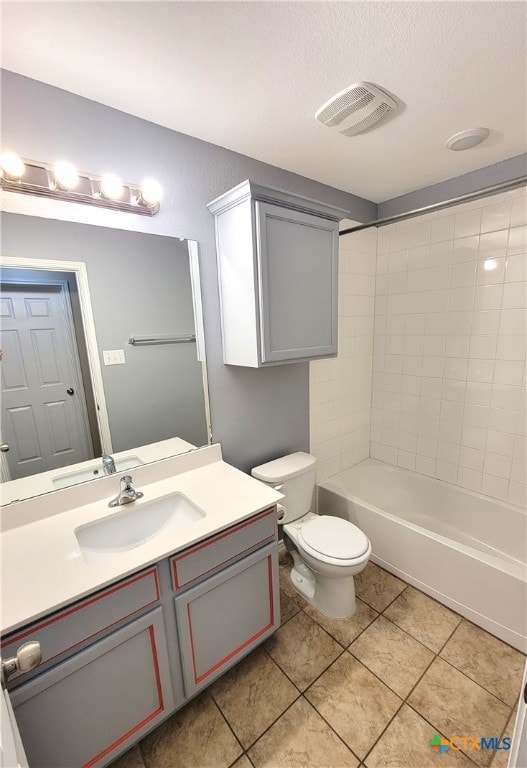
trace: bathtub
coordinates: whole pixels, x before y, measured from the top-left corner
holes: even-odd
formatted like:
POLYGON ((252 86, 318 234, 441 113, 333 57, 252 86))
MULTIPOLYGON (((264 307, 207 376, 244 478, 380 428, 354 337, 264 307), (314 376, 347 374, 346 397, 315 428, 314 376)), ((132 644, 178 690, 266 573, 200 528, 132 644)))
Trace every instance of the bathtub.
POLYGON ((372 459, 368 459, 318 484, 317 491, 318 513, 337 516, 352 521, 367 535, 372 545, 372 561, 461 614, 476 624, 523 652, 527 646, 527 516, 523 509, 443 482, 372 459))

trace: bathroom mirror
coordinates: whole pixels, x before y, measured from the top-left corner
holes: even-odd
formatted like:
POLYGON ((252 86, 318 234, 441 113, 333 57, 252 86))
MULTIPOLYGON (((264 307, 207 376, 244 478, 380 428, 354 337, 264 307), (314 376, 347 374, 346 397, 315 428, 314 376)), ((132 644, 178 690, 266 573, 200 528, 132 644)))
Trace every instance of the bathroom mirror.
POLYGON ((148 234, 2 212, 1 297, 2 353, 2 410, 1 427, 2 504, 104 476, 102 454, 111 454, 117 472, 208 444, 210 433, 197 248, 197 242, 148 234))

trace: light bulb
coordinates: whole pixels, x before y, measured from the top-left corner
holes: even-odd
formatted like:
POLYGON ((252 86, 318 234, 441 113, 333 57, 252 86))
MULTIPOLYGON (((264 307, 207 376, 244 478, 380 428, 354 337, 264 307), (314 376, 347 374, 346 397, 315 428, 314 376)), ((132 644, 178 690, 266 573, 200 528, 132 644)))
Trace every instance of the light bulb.
POLYGON ((143 181, 141 187, 141 199, 146 205, 153 206, 157 204, 162 200, 163 192, 161 185, 155 180, 150 178, 143 181))
POLYGON ((122 197, 124 189, 123 185, 120 179, 114 174, 104 174, 101 180, 100 187, 101 196, 109 200, 118 200, 122 197))
POLYGON ((496 260, 492 259, 488 259, 484 261, 484 270, 489 271, 491 271, 497 268, 497 264, 496 260))
POLYGON ((4 176, 10 180, 19 180, 23 175, 25 171, 25 166, 21 158, 15 153, 11 151, 5 151, 0 156, 0 164, 4 176))
POLYGON ((56 163, 54 170, 54 176, 57 187, 66 190, 74 189, 79 184, 79 176, 74 166, 70 163, 62 161, 56 163))

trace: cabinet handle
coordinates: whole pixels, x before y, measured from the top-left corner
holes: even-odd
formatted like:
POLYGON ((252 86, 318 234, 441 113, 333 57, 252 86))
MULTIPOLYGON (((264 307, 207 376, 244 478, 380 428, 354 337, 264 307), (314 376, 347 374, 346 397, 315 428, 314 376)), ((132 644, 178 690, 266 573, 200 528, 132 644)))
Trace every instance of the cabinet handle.
POLYGON ((31 671, 39 665, 42 659, 41 647, 39 641, 30 641, 20 646, 17 650, 15 656, 1 661, 1 680, 2 686, 5 686, 9 676, 18 671, 23 673, 31 671))

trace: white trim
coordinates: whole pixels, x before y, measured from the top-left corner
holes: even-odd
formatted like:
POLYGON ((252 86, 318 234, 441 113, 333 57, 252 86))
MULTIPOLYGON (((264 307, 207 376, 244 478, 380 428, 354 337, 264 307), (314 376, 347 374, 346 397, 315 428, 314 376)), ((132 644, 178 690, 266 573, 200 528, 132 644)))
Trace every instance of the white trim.
POLYGON ((200 273, 198 241, 188 239, 187 242, 188 247, 192 297, 196 342, 197 358, 202 364, 202 380, 204 400, 207 431, 207 443, 212 444, 212 428, 210 410, 210 403, 208 387, 208 377, 205 347, 205 340, 200 273))
POLYGON ((1 267, 12 268, 69 272, 74 272, 77 282, 80 307, 87 350, 90 375, 95 401, 97 422, 101 441, 102 453, 112 453, 112 444, 101 369, 99 359, 99 352, 91 303, 87 270, 84 262, 35 259, 19 257, 2 256, 0 260, 1 267))

